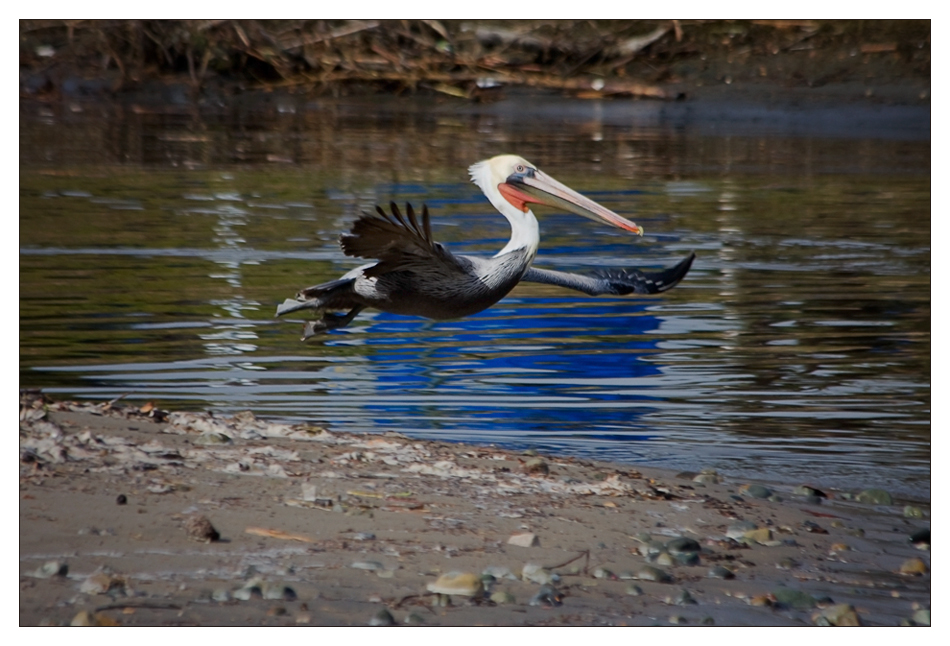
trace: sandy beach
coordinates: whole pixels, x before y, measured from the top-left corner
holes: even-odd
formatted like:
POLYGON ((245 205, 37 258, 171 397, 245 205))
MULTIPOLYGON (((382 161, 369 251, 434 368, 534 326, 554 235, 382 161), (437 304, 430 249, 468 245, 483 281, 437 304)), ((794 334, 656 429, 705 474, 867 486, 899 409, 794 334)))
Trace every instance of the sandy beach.
POLYGON ((413 440, 397 434, 348 435, 310 426, 272 423, 245 413, 229 418, 104 403, 53 402, 34 392, 20 392, 20 625, 339 625, 506 626, 537 625, 610 626, 637 625, 929 625, 930 591, 929 502, 889 500, 885 492, 817 491, 802 483, 728 481, 714 473, 675 473, 645 467, 518 453, 492 447, 413 440))

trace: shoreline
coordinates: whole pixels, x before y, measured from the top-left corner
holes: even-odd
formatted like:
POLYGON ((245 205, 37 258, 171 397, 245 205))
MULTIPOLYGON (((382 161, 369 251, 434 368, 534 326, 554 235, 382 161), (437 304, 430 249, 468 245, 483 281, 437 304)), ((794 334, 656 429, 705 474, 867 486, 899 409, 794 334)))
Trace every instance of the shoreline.
POLYGON ((930 504, 903 507, 877 492, 808 491, 806 483, 764 483, 572 458, 561 458, 480 446, 411 439, 396 433, 363 436, 259 420, 246 411, 229 418, 108 404, 54 402, 24 390, 20 410, 20 625, 118 624, 123 625, 367 625, 372 624, 467 625, 905 625, 930 623, 930 553, 918 531, 930 528, 930 504), (431 589, 458 591, 441 597, 431 589))

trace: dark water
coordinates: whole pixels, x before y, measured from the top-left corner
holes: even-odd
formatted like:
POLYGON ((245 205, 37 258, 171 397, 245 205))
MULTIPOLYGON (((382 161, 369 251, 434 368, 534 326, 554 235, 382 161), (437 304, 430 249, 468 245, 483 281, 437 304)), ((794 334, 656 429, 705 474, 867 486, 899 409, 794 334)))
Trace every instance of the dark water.
POLYGON ((20 103, 20 385, 71 398, 147 400, 172 409, 253 410, 258 415, 319 423, 338 430, 396 430, 423 437, 496 443, 624 461, 846 487, 881 486, 910 497, 930 498, 930 110, 781 111, 717 108, 710 117, 691 104, 522 100, 486 106, 400 99, 309 101, 301 97, 266 95, 218 104, 20 103), (272 319, 276 305, 301 287, 331 279, 359 263, 341 254, 335 240, 360 210, 391 200, 429 204, 437 237, 456 252, 492 254, 507 242, 508 226, 467 179, 468 164, 504 152, 519 153, 562 181, 646 227, 642 240, 573 216, 537 209, 543 238, 537 266, 580 272, 603 266, 668 266, 695 249, 698 260, 682 285, 658 298, 592 298, 547 286, 525 284, 496 306, 468 319, 443 323, 366 311, 350 327, 301 344, 299 322, 272 319))

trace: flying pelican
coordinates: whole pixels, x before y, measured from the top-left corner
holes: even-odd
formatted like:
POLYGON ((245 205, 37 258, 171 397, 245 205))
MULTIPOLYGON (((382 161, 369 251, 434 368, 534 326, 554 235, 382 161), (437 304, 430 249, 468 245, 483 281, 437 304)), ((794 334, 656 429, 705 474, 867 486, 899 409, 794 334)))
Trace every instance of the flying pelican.
POLYGON ((532 268, 540 241, 538 222, 528 204, 542 204, 562 209, 643 236, 643 228, 583 196, 539 170, 536 166, 515 155, 500 155, 470 166, 471 178, 498 211, 508 219, 513 233, 507 245, 491 258, 456 255, 432 239, 427 206, 423 206, 420 222, 410 204, 406 204, 406 218, 393 202, 388 213, 377 206, 375 214, 364 213, 339 240, 346 256, 376 260, 331 281, 304 289, 278 307, 276 317, 303 309, 313 310, 322 318, 305 323, 302 341, 320 332, 345 327, 365 308, 370 307, 392 313, 439 319, 454 319, 477 313, 497 303, 521 281, 551 284, 593 295, 653 294, 671 289, 686 275, 696 254, 692 253, 674 267, 655 273, 644 273, 637 270, 605 269, 589 276, 532 268))

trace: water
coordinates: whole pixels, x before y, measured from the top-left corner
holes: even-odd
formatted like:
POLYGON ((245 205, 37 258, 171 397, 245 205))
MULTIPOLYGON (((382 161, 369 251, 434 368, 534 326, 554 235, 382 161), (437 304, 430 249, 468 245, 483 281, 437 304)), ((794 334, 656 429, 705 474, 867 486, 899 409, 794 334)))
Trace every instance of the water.
POLYGON ((295 96, 265 95, 216 106, 20 102, 20 386, 42 388, 56 397, 152 401, 165 408, 230 412, 249 409, 262 416, 321 424, 334 430, 399 431, 419 437, 474 441, 681 469, 717 468, 724 473, 850 488, 879 485, 910 498, 930 498, 930 113, 876 111, 837 123, 820 111, 767 112, 759 119, 712 118, 690 105, 521 99, 482 107, 432 99, 311 101, 295 96), (301 344, 299 322, 272 319, 276 305, 302 287, 334 278, 359 263, 342 255, 335 240, 360 211, 390 200, 430 205, 436 237, 456 252, 491 255, 507 242, 508 226, 467 179, 467 165, 500 152, 520 153, 553 176, 646 228, 644 239, 540 207, 540 266, 581 272, 604 266, 661 267, 695 250, 698 258, 682 285, 656 298, 589 297, 548 286, 524 284, 493 308, 464 320, 436 322, 366 310, 350 327, 301 344))

